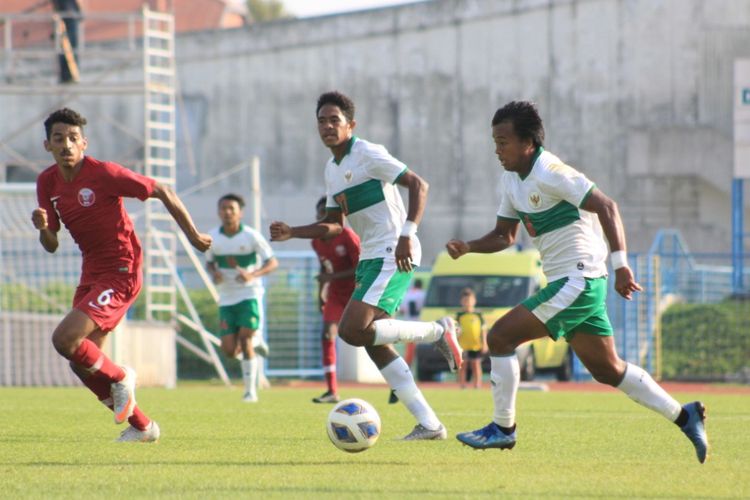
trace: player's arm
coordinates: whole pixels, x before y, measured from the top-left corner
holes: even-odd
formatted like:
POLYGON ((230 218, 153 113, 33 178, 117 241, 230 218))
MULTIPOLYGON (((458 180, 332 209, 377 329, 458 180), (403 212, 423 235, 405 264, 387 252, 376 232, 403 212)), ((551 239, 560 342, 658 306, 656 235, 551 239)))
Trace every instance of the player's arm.
POLYGON ((395 183, 408 189, 408 207, 407 216, 398 241, 395 254, 396 263, 400 271, 408 272, 412 270, 412 253, 411 238, 416 234, 418 226, 423 216, 429 189, 429 184, 417 174, 407 169, 398 179, 395 183))
POLYGON ((270 228, 271 241, 285 241, 293 238, 312 239, 325 238, 331 236, 335 236, 341 233, 343 229, 343 213, 339 210, 334 210, 327 208, 325 217, 319 221, 308 225, 291 227, 285 223, 280 221, 275 221, 271 223, 270 228))
POLYGON ((223 274, 220 270, 217 263, 214 261, 209 261, 205 264, 207 269, 211 274, 214 284, 220 284, 223 280, 223 274))
POLYGON ((32 221, 34 226, 39 232, 39 240, 45 250, 50 253, 53 253, 58 249, 59 243, 57 236, 57 232, 49 228, 47 212, 44 208, 36 208, 32 213, 32 221))
POLYGON ((252 272, 253 278, 258 278, 268 274, 272 272, 278 268, 278 261, 275 257, 271 257, 266 260, 262 266, 258 269, 252 272))
POLYGON ((519 220, 498 217, 495 228, 485 235, 478 239, 472 240, 467 242, 455 239, 451 240, 446 244, 446 248, 449 254, 453 259, 457 259, 467 253, 494 253, 506 249, 514 244, 519 224, 519 220))
POLYGON ((172 216, 193 246, 200 251, 205 252, 210 247, 212 240, 208 234, 200 233, 195 226, 189 213, 180 199, 169 186, 157 182, 150 197, 159 199, 164 205, 172 216))
POLYGON ((635 281, 634 276, 627 262, 625 231, 616 202, 594 187, 581 206, 586 211, 596 213, 608 242, 612 256, 612 266, 615 270, 615 290, 626 299, 631 300, 633 292, 641 291, 642 287, 635 281))

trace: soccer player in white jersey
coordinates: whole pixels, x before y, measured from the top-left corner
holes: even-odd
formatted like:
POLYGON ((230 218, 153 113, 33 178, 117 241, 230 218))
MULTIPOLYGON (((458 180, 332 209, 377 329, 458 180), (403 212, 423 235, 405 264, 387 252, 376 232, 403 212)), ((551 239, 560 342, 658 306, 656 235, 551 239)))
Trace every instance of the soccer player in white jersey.
POLYGON ((235 194, 228 194, 221 197, 218 202, 219 214, 222 224, 209 232, 215 244, 206 254, 207 265, 219 294, 219 305, 221 348, 227 356, 234 357, 242 353, 241 366, 245 391, 242 400, 249 403, 257 402, 257 382, 258 364, 255 345, 264 345, 260 339, 255 339, 256 333, 260 325, 260 300, 265 292, 260 278, 278 268, 278 263, 268 242, 259 232, 241 223, 245 203, 242 197, 235 194))
POLYGON ((557 339, 564 336, 578 357, 598 382, 617 387, 635 401, 677 424, 690 440, 701 463, 706 459, 708 443, 704 425, 705 407, 700 401, 681 406, 641 368, 620 359, 616 351, 605 303, 607 287, 606 246, 601 230, 610 246, 612 267, 615 271, 615 290, 628 301, 633 293, 642 290, 627 263, 625 233, 616 203, 599 190, 587 177, 543 149, 544 131, 542 121, 534 105, 524 101, 514 101, 499 109, 492 119, 492 132, 497 156, 505 170, 501 180, 501 200, 495 228, 481 238, 471 241, 451 240, 445 246, 454 260, 469 252, 490 253, 502 250, 514 244, 519 223, 523 225, 540 253, 548 285, 498 320, 491 329, 488 339, 491 358, 491 381, 495 409, 493 421, 483 428, 457 435, 458 440, 476 449, 496 448, 512 449, 516 442, 515 400, 519 383, 519 364, 514 350, 522 343, 547 336, 557 339))
POLYGON ((346 96, 338 92, 327 92, 318 97, 316 112, 320 137, 333 154, 325 169, 327 200, 325 218, 310 225, 291 227, 282 222, 272 222, 270 229, 272 241, 282 241, 292 238, 321 238, 341 233, 344 215, 361 240, 360 259, 355 272, 355 289, 339 323, 340 338, 353 346, 363 346, 388 383, 418 422, 404 440, 446 439, 447 431, 418 388, 409 367, 392 346, 394 342, 433 342, 446 358, 454 371, 461 362, 461 352, 457 342, 454 320, 449 317, 433 322, 402 321, 391 318, 401 302, 421 257, 421 249, 416 233, 425 207, 428 185, 424 180, 388 153, 384 147, 355 137, 354 103, 346 96), (408 189, 409 200, 407 213, 395 183, 408 189))

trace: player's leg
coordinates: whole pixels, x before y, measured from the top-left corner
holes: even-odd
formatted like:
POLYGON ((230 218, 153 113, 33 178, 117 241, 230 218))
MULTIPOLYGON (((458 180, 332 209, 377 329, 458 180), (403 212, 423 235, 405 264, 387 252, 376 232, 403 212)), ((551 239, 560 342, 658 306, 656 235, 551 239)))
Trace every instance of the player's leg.
POLYGON ((458 380, 459 384, 462 389, 466 388, 467 371, 469 363, 468 362, 468 352, 464 351, 462 354, 463 358, 462 364, 458 371, 458 380))
POLYGON ((477 449, 494 448, 511 449, 515 446, 516 438, 515 406, 517 393, 520 382, 520 370, 519 363, 515 350, 518 345, 531 340, 548 336, 548 331, 544 325, 525 305, 519 305, 497 320, 488 334, 487 340, 490 351, 491 369, 490 376, 494 407, 493 421, 485 427, 472 431, 458 434, 457 439, 463 443, 477 449))
POLYGON ((244 388, 243 402, 257 402, 258 398, 256 389, 257 385, 257 367, 258 359, 252 345, 252 339, 255 334, 256 330, 243 326, 238 330, 237 340, 242 354, 241 365, 244 388))
MULTIPOLYGON (((70 365, 71 369, 86 387, 93 393, 102 404, 114 412, 114 404, 111 392, 111 382, 106 378, 91 372, 82 366, 70 361, 70 365)), ((158 426, 149 419, 140 409, 135 403, 132 410, 132 414, 128 417, 128 421, 133 430, 138 431, 141 435, 139 441, 151 442, 157 440, 159 436, 158 426)), ((92 342, 100 349, 108 333, 97 328, 86 338, 92 342)))
POLYGON ((482 382, 482 374, 481 361, 481 357, 474 357, 471 362, 473 377, 473 385, 475 389, 481 388, 482 382))
POLYGON ((324 320, 321 338, 322 348, 322 365, 327 387, 327 391, 320 396, 313 398, 313 402, 318 403, 335 403, 339 401, 336 371, 336 338, 338 330, 338 323, 326 320, 326 312, 324 308, 324 320))
POLYGON ((258 402, 257 390, 258 358, 256 357, 253 345, 253 338, 260 325, 260 317, 259 302, 255 299, 248 299, 232 306, 234 315, 235 323, 238 328, 237 341, 242 354, 241 365, 245 390, 243 397, 243 401, 248 402, 258 402))
MULTIPOLYGON (((403 403, 418 422, 417 426, 405 439, 411 440, 418 439, 445 439, 447 432, 417 386, 410 368, 391 345, 369 345, 365 346, 367 352, 389 385, 395 392, 399 400, 403 403)), ((377 320, 388 317, 388 313, 382 309, 373 305, 362 302, 353 298, 346 307, 339 328, 339 333, 345 341, 363 331, 373 328, 372 323, 377 320)))
POLYGON ((579 359, 597 381, 618 388, 634 401, 660 414, 678 426, 694 445, 698 459, 702 463, 706 460, 708 442, 704 427, 705 407, 701 402, 694 402, 682 406, 663 389, 649 374, 639 366, 623 361, 616 352, 614 339, 611 335, 601 336, 582 331, 572 336, 569 342, 579 359))
MULTIPOLYGON (((356 346, 387 345, 399 342, 433 342, 448 361, 453 372, 461 363, 461 349, 457 341, 456 324, 449 315, 436 322, 428 322, 396 320, 390 317, 399 306, 414 272, 400 272, 394 261, 379 259, 367 259, 359 262, 356 273, 357 286, 347 309, 355 302, 368 304, 387 313, 385 317, 377 318, 371 323, 363 323, 360 318, 345 325, 343 317, 340 326, 340 334, 347 343, 356 346)), ((349 315, 350 321, 354 317, 349 315)))

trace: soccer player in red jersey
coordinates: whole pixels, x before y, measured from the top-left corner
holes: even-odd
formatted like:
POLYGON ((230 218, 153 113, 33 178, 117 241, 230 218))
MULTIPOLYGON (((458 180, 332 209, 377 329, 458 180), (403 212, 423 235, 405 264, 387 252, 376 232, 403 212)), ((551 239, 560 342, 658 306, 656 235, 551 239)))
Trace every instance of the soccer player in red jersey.
MULTIPOLYGON (((339 401, 336 373, 336 338, 338 330, 338 324, 355 288, 355 271, 359 260, 360 248, 360 240, 356 233, 346 226, 340 234, 311 240, 312 246, 320 260, 321 270, 318 276, 323 317, 322 346, 323 369, 327 385, 327 391, 319 397, 313 398, 314 403, 335 403, 339 401)), ((326 197, 324 196, 316 203, 317 219, 322 221, 326 215, 326 197)))
POLYGON ((58 248, 57 234, 63 222, 82 252, 82 274, 73 299, 73 307, 53 332, 52 341, 56 350, 70 362, 73 371, 101 402, 113 410, 116 425, 128 420, 130 424, 117 441, 156 442, 160 433, 159 427, 136 406, 135 395, 136 375, 132 368, 115 365, 100 349, 107 334, 115 328, 136 298, 141 287, 142 250, 131 221, 124 207, 122 198, 159 198, 196 249, 204 252, 211 246, 211 238, 196 229, 186 208, 170 188, 115 163, 100 161, 84 155, 88 143, 83 130, 87 120, 73 110, 65 108, 53 112, 44 123, 46 133, 45 148, 56 162, 37 177, 37 195, 39 206, 32 213, 33 226, 39 231, 40 244, 51 254, 58 248))

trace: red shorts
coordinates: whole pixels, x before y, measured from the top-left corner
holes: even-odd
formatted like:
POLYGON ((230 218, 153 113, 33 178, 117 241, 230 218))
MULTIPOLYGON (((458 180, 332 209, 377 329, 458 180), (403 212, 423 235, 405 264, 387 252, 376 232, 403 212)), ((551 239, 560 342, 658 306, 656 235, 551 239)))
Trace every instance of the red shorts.
POLYGON ((137 297, 142 285, 141 273, 139 272, 126 274, 114 274, 110 276, 99 276, 78 284, 73 301, 73 307, 83 312, 98 325, 103 332, 109 332, 117 326, 137 297))
POLYGON ((323 306, 323 321, 327 323, 339 323, 343 314, 343 312, 349 300, 349 296, 334 295, 328 296, 328 299, 323 306))

